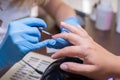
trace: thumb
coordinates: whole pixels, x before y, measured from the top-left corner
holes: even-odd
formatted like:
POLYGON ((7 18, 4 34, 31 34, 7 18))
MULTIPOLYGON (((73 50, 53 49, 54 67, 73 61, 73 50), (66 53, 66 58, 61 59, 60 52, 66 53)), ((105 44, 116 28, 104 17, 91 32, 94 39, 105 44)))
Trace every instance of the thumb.
POLYGON ((92 65, 82 64, 71 62, 66 62, 62 64, 61 63, 60 67, 62 70, 76 74, 82 75, 85 76, 89 77, 91 76, 87 74, 89 74, 95 70, 95 66, 92 65))

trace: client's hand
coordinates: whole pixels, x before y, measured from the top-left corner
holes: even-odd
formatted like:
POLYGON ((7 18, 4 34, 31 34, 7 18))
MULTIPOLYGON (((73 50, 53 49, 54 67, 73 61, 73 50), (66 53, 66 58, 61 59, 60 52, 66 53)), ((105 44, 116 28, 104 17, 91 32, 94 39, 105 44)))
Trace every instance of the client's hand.
POLYGON ((92 78, 96 80, 96 79, 99 80, 105 80, 110 77, 120 77, 120 57, 114 55, 102 47, 98 44, 88 35, 86 31, 79 26, 75 27, 72 26, 64 23, 61 23, 62 26, 67 29, 71 31, 71 33, 66 33, 58 34, 52 37, 55 39, 58 38, 63 38, 68 41, 72 44, 73 44, 73 46, 69 46, 64 48, 60 50, 54 54, 53 53, 52 58, 59 58, 67 56, 71 57, 76 56, 81 57, 79 58, 83 58, 84 63, 82 64, 75 63, 71 62, 67 62, 63 63, 60 67, 64 70, 70 72, 82 75, 92 78))

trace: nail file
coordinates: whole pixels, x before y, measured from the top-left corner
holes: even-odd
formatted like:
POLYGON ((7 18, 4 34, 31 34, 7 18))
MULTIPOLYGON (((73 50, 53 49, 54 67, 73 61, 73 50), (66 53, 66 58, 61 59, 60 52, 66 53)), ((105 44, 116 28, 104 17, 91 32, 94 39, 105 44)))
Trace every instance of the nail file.
POLYGON ((42 31, 43 33, 48 35, 50 36, 54 35, 50 33, 51 32, 46 31, 41 27, 37 27, 41 33, 42 31))

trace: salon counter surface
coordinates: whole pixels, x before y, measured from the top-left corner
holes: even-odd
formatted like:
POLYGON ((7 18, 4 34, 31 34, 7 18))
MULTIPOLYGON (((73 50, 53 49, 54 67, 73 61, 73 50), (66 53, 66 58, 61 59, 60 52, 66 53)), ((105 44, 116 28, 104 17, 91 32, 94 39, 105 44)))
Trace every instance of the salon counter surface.
MULTIPOLYGON (((99 44, 111 52, 116 55, 120 55, 120 33, 117 33, 116 30, 116 23, 117 22, 113 21, 112 25, 113 24, 111 28, 111 30, 107 31, 101 31, 96 29, 95 27, 95 23, 93 22, 88 18, 86 18, 86 30, 91 37, 99 44)), ((115 18, 114 20, 116 20, 115 18)))
MULTIPOLYGON (((115 30, 115 25, 116 27, 115 22, 113 22, 113 26, 112 26, 111 30, 107 31, 101 31, 96 29, 95 26, 94 22, 92 22, 87 16, 85 19, 86 23, 86 27, 85 28, 89 35, 99 44, 111 52, 116 55, 120 55, 120 34, 118 34, 115 30)), ((57 32, 59 31, 58 28, 52 28, 47 31, 49 31, 53 34, 59 33, 57 32)), ((37 50, 34 52, 43 53, 41 54, 46 54, 46 48, 42 48, 44 49, 37 50)), ((47 38, 49 38, 51 37, 44 34, 42 34, 42 38, 43 40, 47 38)), ((1 76, 9 69, 6 69, 0 72, 0 76, 1 76)), ((118 80, 120 80, 119 78, 118 80)))

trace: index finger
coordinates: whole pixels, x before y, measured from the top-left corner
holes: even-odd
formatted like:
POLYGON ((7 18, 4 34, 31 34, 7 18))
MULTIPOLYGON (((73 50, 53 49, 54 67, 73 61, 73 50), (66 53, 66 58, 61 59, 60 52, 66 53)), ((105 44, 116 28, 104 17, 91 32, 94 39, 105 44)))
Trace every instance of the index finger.
POLYGON ((59 38, 63 38, 68 41, 74 45, 79 45, 80 43, 79 39, 80 40, 82 39, 77 35, 73 33, 59 33, 61 34, 57 34, 51 37, 55 38, 53 39, 59 38))
POLYGON ((80 26, 75 26, 77 27, 64 23, 65 22, 61 22, 61 25, 62 27, 67 29, 71 32, 76 34, 80 36, 88 36, 87 32, 80 26))
POLYGON ((66 47, 60 50, 51 56, 52 58, 56 58, 67 57, 72 57, 77 56, 83 58, 88 55, 84 52, 84 50, 79 46, 69 46, 71 47, 66 47))

